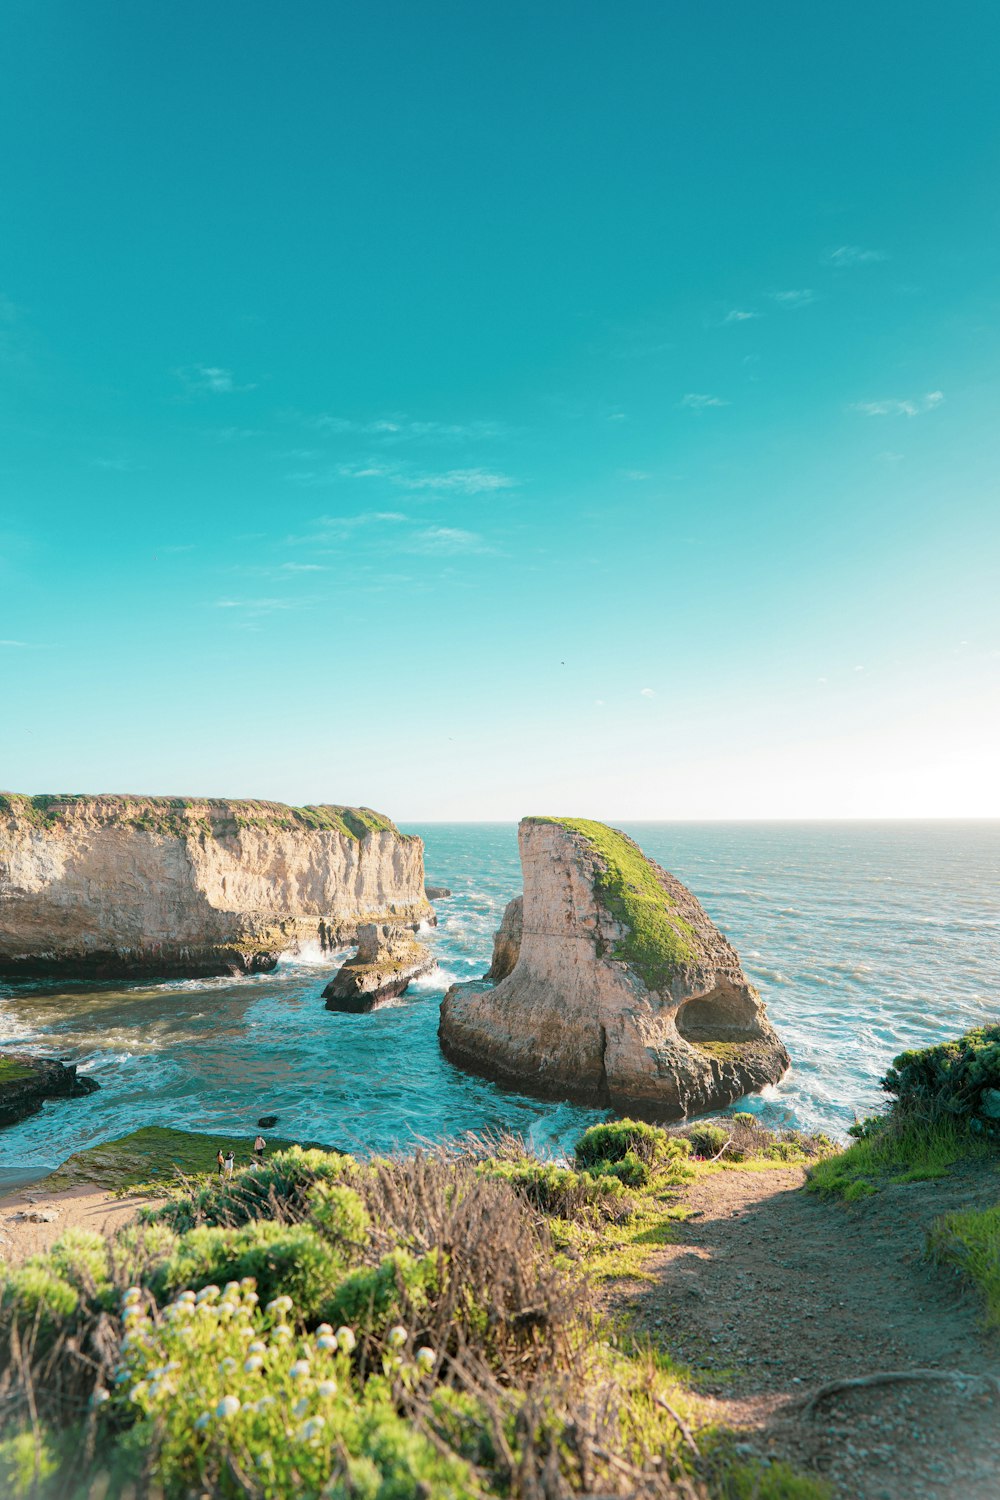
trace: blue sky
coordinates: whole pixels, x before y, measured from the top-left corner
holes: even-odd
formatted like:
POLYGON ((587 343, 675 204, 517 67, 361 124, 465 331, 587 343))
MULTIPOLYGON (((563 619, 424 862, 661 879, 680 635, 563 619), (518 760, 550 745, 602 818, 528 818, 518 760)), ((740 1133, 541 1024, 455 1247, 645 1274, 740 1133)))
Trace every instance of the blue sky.
POLYGON ((994 67, 1000 30, 994 7, 775 3, 454 3, 136 4, 10 0, 0 21, 0 202, 0 782, 16 790, 133 790, 369 803, 405 820, 563 811, 615 818, 1000 815, 1000 498, 999 494, 1000 138, 994 67))

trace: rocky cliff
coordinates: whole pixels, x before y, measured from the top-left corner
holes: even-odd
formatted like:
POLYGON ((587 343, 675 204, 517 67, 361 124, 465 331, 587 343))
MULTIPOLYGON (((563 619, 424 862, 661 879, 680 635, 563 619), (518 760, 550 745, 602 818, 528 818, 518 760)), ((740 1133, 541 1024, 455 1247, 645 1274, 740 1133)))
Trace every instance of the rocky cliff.
MULTIPOLYGON (((527 818, 518 832, 524 877, 523 930, 513 969, 498 983, 479 982, 452 987, 442 1001, 439 1039, 446 1055, 457 1064, 526 1092, 564 1097, 657 1119, 671 1119, 720 1107, 783 1076, 790 1061, 734 951, 689 890, 647 858, 628 836, 588 820, 527 818)), ((499 946, 502 970, 511 955, 516 902, 504 916, 508 932, 499 946)))
POLYGON ((412 925, 432 915, 423 890, 423 844, 371 810, 329 806, 294 808, 270 802, 100 796, 28 797, 0 795, 0 975, 196 976, 270 969, 281 952, 317 941, 328 947, 352 939, 361 923, 386 920, 412 925))
POLYGON ((83 1096, 97 1090, 98 1083, 87 1076, 77 1076, 76 1064, 65 1065, 56 1060, 36 1057, 30 1054, 0 1051, 0 1127, 15 1124, 40 1110, 46 1099, 83 1096))

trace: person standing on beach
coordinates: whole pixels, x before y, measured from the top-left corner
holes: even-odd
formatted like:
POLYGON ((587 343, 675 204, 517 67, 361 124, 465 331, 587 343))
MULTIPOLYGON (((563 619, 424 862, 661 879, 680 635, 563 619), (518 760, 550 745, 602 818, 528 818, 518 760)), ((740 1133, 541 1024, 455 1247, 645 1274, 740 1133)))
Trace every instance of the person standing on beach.
POLYGON ((234 1153, 231 1149, 224 1158, 224 1175, 227 1179, 233 1176, 234 1163, 235 1159, 234 1153))
POLYGON ((224 1169, 224 1156, 221 1147, 217 1153, 217 1165, 218 1175, 222 1176, 224 1169))
POLYGON ((266 1148, 266 1142, 262 1135, 258 1134, 253 1144, 253 1154, 255 1159, 258 1163, 263 1161, 266 1148))

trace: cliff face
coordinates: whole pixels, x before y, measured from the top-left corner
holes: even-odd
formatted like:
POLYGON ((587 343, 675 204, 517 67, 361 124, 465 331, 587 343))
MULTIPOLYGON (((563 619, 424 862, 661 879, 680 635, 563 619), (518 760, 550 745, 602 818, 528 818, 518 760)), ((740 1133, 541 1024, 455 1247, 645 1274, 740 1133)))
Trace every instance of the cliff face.
POLYGON ((31 799, 0 795, 0 973, 8 975, 197 976, 272 968, 280 952, 319 940, 325 945, 351 939, 361 923, 384 920, 413 924, 432 914, 423 889, 423 842, 400 834, 389 820, 366 809, 323 807, 295 809, 277 803, 112 796, 31 799))
MULTIPOLYGON (((524 819, 518 832, 524 877, 523 930, 514 966, 499 983, 478 982, 453 987, 442 1000, 440 1038, 444 1053, 456 1063, 523 1091, 565 1097, 661 1120, 720 1107, 782 1076, 790 1061, 734 951, 692 895, 681 883, 646 858, 631 839, 602 825, 579 820, 524 819)), ((513 956, 510 930, 498 948, 513 956)), ((513 928, 514 913, 508 908, 504 925, 513 928)))
POLYGON ((17 1052, 0 1052, 0 1127, 15 1124, 40 1110, 46 1099, 81 1096, 96 1091, 98 1083, 87 1076, 77 1076, 76 1066, 17 1052))

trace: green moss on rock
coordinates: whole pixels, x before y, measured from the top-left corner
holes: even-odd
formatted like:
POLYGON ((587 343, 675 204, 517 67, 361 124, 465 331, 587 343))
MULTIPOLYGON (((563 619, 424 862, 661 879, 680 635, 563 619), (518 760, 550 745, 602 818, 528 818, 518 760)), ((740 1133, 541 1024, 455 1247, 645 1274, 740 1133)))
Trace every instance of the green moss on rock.
MULTIPOLYGON (((193 1132, 150 1125, 125 1136, 73 1154, 46 1180, 47 1186, 57 1189, 83 1184, 94 1184, 111 1189, 125 1189, 161 1181, 166 1185, 180 1173, 191 1176, 214 1172, 217 1167, 217 1153, 233 1151, 238 1164, 246 1164, 251 1157, 256 1128, 241 1136, 193 1132)), ((296 1142, 268 1135, 268 1152, 290 1149, 296 1142)), ((317 1143, 302 1143, 312 1147, 317 1143)))
POLYGON ((31 797, 14 793, 0 793, 0 816, 6 814, 39 829, 49 829, 89 804, 107 825, 131 827, 163 836, 186 837, 201 835, 212 837, 230 836, 247 827, 264 830, 333 832, 353 840, 361 840, 370 832, 389 832, 403 840, 414 836, 401 834, 390 818, 369 808, 327 804, 297 807, 264 800, 134 796, 128 795, 41 794, 31 797))
POLYGON ((613 957, 630 962, 651 991, 670 983, 680 969, 698 960, 697 940, 693 927, 682 917, 657 875, 656 867, 628 836, 597 821, 576 818, 534 817, 529 822, 553 824, 586 839, 604 867, 596 881, 597 892, 606 909, 629 931, 615 946, 613 957))

